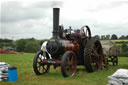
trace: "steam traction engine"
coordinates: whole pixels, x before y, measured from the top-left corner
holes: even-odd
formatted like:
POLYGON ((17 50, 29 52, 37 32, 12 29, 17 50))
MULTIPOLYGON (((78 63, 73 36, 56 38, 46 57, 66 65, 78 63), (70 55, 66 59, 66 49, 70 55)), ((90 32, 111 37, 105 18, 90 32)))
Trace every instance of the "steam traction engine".
POLYGON ((91 37, 91 32, 89 27, 88 26, 84 26, 80 29, 74 30, 69 27, 69 29, 63 29, 63 26, 59 26, 59 8, 53 8, 53 34, 52 38, 42 44, 41 50, 37 52, 37 53, 34 58, 33 63, 33 67, 34 71, 37 75, 41 75, 46 73, 50 70, 50 66, 53 65, 55 69, 56 68, 59 66, 61 66, 61 71, 63 76, 66 77, 71 77, 75 74, 77 66, 77 65, 81 65, 85 66, 85 67, 88 72, 92 72, 94 71, 102 68, 102 64, 103 58, 102 60, 103 55, 101 43, 97 40, 92 40, 91 37))

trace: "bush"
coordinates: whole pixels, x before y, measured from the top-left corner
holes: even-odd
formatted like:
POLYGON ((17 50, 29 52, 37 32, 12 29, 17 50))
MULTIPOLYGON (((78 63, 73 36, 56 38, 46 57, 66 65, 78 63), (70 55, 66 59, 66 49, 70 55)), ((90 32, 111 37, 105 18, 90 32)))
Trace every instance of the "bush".
POLYGON ((23 51, 30 53, 28 52, 32 53, 37 52, 40 48, 40 44, 36 41, 28 41, 25 46, 25 50, 23 51))
POLYGON ((31 53, 36 52, 40 49, 40 42, 34 39, 35 38, 32 38, 28 39, 21 39, 16 41, 16 51, 21 52, 27 52, 31 53))
POLYGON ((121 46, 123 52, 128 52, 128 48, 126 43, 123 43, 121 46))
POLYGON ((24 52, 25 47, 26 43, 26 40, 24 39, 19 39, 21 40, 17 40, 16 43, 16 51, 20 52, 24 52))

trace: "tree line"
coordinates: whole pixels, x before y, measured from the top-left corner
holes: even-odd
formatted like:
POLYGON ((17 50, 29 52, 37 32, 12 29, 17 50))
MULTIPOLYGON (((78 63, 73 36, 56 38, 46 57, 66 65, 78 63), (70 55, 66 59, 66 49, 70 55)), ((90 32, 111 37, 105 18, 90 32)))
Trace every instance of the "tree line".
POLYGON ((101 40, 117 40, 120 39, 118 40, 128 39, 128 35, 124 36, 126 35, 122 35, 119 37, 115 34, 111 34, 113 35, 100 35, 102 36, 97 35, 93 36, 94 39, 101 40))
MULTIPOLYGON (((4 39, 0 38, 0 48, 4 48, 3 49, 9 46, 14 48, 15 51, 22 52, 34 53, 38 51, 39 49, 40 51, 40 48, 43 42, 47 40, 48 39, 38 40, 37 40, 33 38, 24 39, 20 39, 15 41, 10 39, 4 39)), ((113 34, 114 35, 109 36, 111 35, 106 35, 98 36, 100 35, 96 35, 92 38, 99 40, 111 40, 124 39, 128 39, 128 35, 125 36, 123 35, 119 37, 117 35, 113 34)), ((127 45, 124 45, 123 48, 126 49, 127 45)))
POLYGON ((4 48, 3 49, 9 46, 9 47, 13 47, 15 51, 21 52, 34 53, 38 51, 38 49, 39 51, 42 44, 45 40, 46 39, 42 40, 37 40, 33 38, 29 38, 27 39, 21 39, 14 41, 12 40, 8 42, 8 39, 0 39, 1 40, 0 43, 0 48, 4 48))

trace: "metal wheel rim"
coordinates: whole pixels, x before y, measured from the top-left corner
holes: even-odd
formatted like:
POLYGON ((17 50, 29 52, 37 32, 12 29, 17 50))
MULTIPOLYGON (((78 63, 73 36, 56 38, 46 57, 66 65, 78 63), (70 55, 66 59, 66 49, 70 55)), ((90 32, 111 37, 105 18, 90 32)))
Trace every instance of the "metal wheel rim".
POLYGON ((91 60, 90 58, 91 62, 91 63, 93 70, 97 70, 101 68, 102 66, 102 60, 103 54, 102 53, 102 49, 101 45, 97 42, 95 42, 92 47, 91 60))
POLYGON ((38 71, 41 73, 39 74, 43 74, 48 72, 50 66, 42 63, 43 59, 49 59, 45 56, 44 58, 43 53, 42 53, 38 55, 36 66, 38 71))
POLYGON ((69 54, 71 55, 68 55, 66 59, 66 63, 65 67, 67 75, 70 77, 74 75, 76 71, 76 67, 77 65, 75 56, 73 54, 69 54))

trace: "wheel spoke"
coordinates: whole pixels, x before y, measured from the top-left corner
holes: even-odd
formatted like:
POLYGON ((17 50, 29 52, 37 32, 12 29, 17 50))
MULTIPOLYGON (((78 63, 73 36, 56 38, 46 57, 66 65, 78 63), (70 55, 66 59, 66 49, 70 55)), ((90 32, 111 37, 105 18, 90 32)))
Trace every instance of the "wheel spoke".
MULTIPOLYGON (((73 62, 74 59, 73 59, 73 57, 71 57, 71 65, 73 65, 74 62, 73 62)), ((72 55, 73 56, 73 55, 72 55)))
POLYGON ((39 62, 37 62, 36 66, 38 66, 36 67, 40 66, 39 62))
POLYGON ((43 67, 43 72, 47 72, 46 71, 45 65, 41 66, 43 67))
POLYGON ((72 73, 72 57, 71 53, 68 57, 68 64, 67 71, 68 75, 71 75, 72 73))
POLYGON ((98 60, 100 56, 100 55, 98 51, 99 47, 98 45, 96 48, 95 44, 92 48, 92 53, 93 55, 91 56, 95 56, 98 60))
POLYGON ((86 28, 85 36, 86 34, 87 36, 87 32, 88 32, 86 28))
POLYGON ((66 66, 69 67, 70 65, 70 61, 68 56, 67 59, 66 66))
POLYGON ((37 68, 40 73, 40 66, 37 67, 39 68, 37 68))

